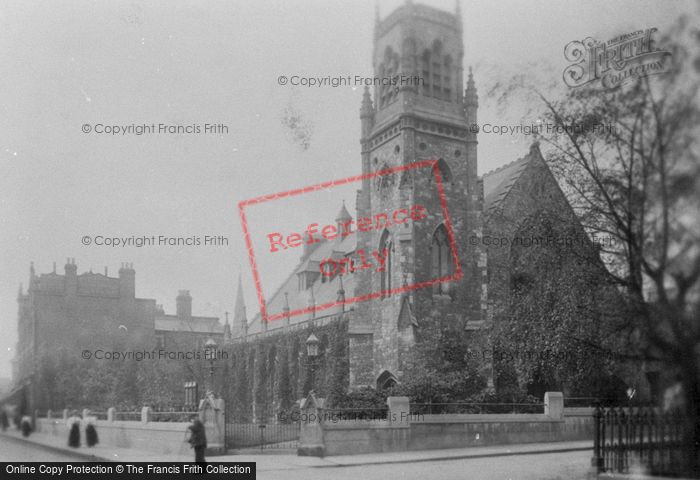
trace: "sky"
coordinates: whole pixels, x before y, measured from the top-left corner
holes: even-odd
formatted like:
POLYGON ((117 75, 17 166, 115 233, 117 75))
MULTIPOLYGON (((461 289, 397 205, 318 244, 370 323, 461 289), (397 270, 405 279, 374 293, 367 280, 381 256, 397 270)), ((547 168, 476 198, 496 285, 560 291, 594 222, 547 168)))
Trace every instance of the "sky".
MULTIPOLYGON (((240 273, 250 318, 256 313, 257 302, 237 208, 242 200, 360 174, 360 87, 294 87, 277 83, 280 76, 372 76, 371 56, 375 7, 374 0, 144 1, 73 1, 39 2, 10 0, 0 4, 0 110, 0 329, 0 377, 8 377, 16 340, 17 294, 20 283, 27 287, 30 261, 39 273, 50 273, 55 261, 61 274, 67 257, 75 257, 79 272, 108 270, 115 277, 122 261, 134 263, 137 297, 155 299, 173 313, 178 289, 190 289, 194 314, 222 316, 232 311, 240 273), (160 237, 225 236, 228 245, 116 247, 95 244, 98 238, 160 237), (107 126, 225 124, 227 131, 215 133, 120 135, 94 132, 107 126)), ((680 13, 697 11, 696 1, 568 1, 462 0, 466 68, 472 64, 480 96, 479 122, 497 124, 519 122, 519 111, 500 108, 486 94, 503 74, 542 68, 560 75, 567 64, 562 51, 568 42, 590 36, 601 39, 650 27, 667 28, 680 13)), ((261 209, 256 228, 292 231, 309 220, 331 224, 344 199, 353 214, 356 185, 349 185, 306 200, 287 210, 261 209)), ((479 140, 479 174, 524 156, 532 138, 481 134, 479 140)), ((264 289, 273 290, 299 258, 289 255, 263 267, 264 289)), ((379 1, 381 18, 402 3, 398 0, 379 1)), ((427 4, 454 12, 455 1, 426 0, 427 4)))

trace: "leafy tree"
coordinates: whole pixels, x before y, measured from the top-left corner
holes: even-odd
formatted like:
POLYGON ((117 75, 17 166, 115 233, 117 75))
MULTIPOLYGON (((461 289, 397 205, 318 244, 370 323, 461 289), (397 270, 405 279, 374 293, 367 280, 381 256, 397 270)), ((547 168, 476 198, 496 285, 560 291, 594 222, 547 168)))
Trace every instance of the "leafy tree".
MULTIPOLYGON (((672 53, 665 61, 670 67, 665 74, 633 79, 612 89, 604 89, 599 85, 585 86, 570 90, 560 98, 548 98, 536 88, 531 88, 540 100, 537 106, 545 120, 562 128, 540 138, 549 146, 548 160, 577 215, 590 235, 610 239, 600 251, 606 267, 602 271, 624 299, 625 309, 612 313, 618 325, 616 336, 629 340, 627 354, 647 363, 655 362, 670 374, 676 374, 683 388, 684 408, 688 420, 684 425, 684 471, 686 475, 700 476, 700 257, 700 232, 698 217, 700 206, 700 110, 698 106, 700 83, 700 34, 696 17, 680 17, 675 28, 656 44, 672 53)), ((606 345, 599 345, 601 353, 611 352, 606 345)))

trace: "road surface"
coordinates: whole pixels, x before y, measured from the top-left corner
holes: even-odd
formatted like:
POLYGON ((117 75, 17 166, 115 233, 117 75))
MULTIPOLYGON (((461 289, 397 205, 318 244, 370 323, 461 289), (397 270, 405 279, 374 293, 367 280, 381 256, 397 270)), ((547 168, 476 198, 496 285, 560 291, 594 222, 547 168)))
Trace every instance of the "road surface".
POLYGON ((31 444, 2 436, 0 436, 0 461, 5 462, 29 462, 33 461, 50 462, 69 462, 84 461, 79 457, 53 451, 31 444))
POLYGON ((388 480, 514 480, 582 480, 586 478, 586 473, 590 467, 591 451, 577 451, 564 453, 525 455, 472 459, 449 460, 396 464, 374 465, 355 467, 304 468, 280 470, 265 470, 261 463, 258 467, 257 479, 262 480, 388 480))

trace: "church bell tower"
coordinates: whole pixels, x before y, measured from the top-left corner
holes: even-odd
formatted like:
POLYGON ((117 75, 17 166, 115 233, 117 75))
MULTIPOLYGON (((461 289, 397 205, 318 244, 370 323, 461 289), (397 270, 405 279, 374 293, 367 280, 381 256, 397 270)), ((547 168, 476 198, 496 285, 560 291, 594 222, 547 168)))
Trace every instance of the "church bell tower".
POLYGON ((364 92, 360 111, 361 131, 362 174, 370 174, 427 160, 436 161, 443 183, 449 222, 442 209, 435 176, 430 168, 419 168, 364 179, 357 200, 357 219, 421 205, 428 211, 426 218, 397 228, 381 230, 358 231, 358 248, 369 252, 386 249, 391 256, 386 272, 364 270, 357 272, 356 295, 365 295, 391 288, 414 285, 462 272, 461 278, 448 282, 442 282, 358 303, 349 327, 350 341, 350 387, 370 386, 383 387, 378 383, 387 378, 401 380, 406 362, 410 357, 418 329, 430 322, 452 322, 460 328, 472 328, 482 320, 485 261, 479 247, 467 239, 481 233, 482 188, 477 177, 477 133, 468 127, 476 122, 478 100, 471 71, 464 91, 462 18, 459 4, 453 13, 408 1, 384 18, 375 20, 373 60, 375 85, 364 92), (452 254, 448 241, 450 229, 457 245, 457 262, 452 254))

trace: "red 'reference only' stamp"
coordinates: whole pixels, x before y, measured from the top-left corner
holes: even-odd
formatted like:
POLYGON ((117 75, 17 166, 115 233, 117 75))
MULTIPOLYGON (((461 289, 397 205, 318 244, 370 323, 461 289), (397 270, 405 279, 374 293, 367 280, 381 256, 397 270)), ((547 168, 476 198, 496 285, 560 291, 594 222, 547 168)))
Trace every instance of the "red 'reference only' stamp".
MULTIPOLYGON (((458 260, 457 248, 447 206, 442 177, 436 160, 427 160, 390 168, 379 171, 331 181, 241 201, 238 206, 246 246, 254 280, 262 321, 269 322, 287 317, 317 312, 336 307, 341 303, 337 300, 323 302, 309 306, 303 306, 283 312, 269 312, 262 284, 247 211, 251 206, 280 201, 367 180, 380 181, 411 170, 429 169, 434 177, 449 247, 455 269, 453 274, 420 282, 402 285, 394 288, 384 282, 378 291, 358 296, 350 291, 342 303, 346 305, 431 286, 437 283, 459 280, 462 276, 461 264, 458 260)), ((256 238, 258 245, 263 245, 261 254, 275 256, 287 252, 294 252, 320 244, 334 242, 339 244, 347 239, 351 240, 360 232, 382 232, 393 227, 399 228, 408 224, 425 221, 429 214, 427 208, 419 202, 355 219, 350 218, 336 219, 336 224, 311 222, 291 230, 271 229, 263 234, 264 240, 256 238)), ((327 255, 317 258, 313 265, 318 269, 317 276, 323 281, 369 269, 378 274, 384 274, 391 269, 391 247, 380 245, 374 249, 352 248, 352 255, 345 255, 333 249, 329 250, 327 255)))

